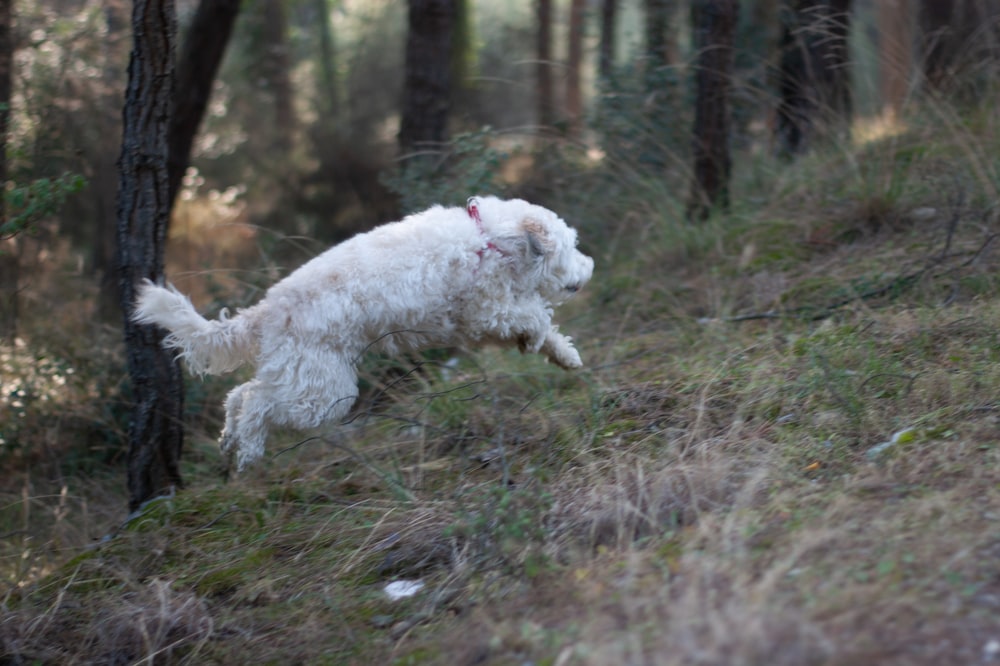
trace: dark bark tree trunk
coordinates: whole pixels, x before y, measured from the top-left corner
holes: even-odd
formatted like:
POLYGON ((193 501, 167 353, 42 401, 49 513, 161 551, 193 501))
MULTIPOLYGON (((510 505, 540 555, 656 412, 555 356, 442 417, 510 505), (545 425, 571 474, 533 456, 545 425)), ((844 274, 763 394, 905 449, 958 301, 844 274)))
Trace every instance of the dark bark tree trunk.
POLYGON ((455 0, 408 0, 409 5, 404 87, 399 141, 401 152, 405 155, 420 151, 437 151, 447 138, 447 125, 450 107, 452 34, 456 12, 455 0))
POLYGON ((173 202, 180 187, 185 172, 190 162, 191 148, 211 96, 212 88, 235 22, 240 6, 240 0, 200 0, 182 48, 178 62, 175 106, 169 134, 169 200, 173 202))
POLYGON ((675 46, 673 42, 671 21, 676 8, 676 0, 645 0, 645 45, 647 81, 657 81, 656 72, 663 67, 673 63, 675 59, 675 46))
POLYGON ((817 134, 837 134, 849 127, 852 110, 848 45, 850 22, 851 0, 790 0, 781 9, 782 26, 778 85, 780 96, 775 127, 776 141, 780 155, 791 156, 803 152, 817 134))
POLYGON ((617 0, 602 0, 601 7, 601 23, 599 53, 599 76, 602 81, 607 81, 611 78, 613 70, 616 46, 616 20, 618 4, 617 0))
POLYGON ((987 75, 994 74, 997 57, 1000 52, 1000 3, 996 0, 920 0, 919 8, 920 58, 925 81, 932 90, 947 94, 958 93, 964 95, 970 92, 977 97, 979 92, 974 76, 970 81, 969 76, 984 66, 994 68, 987 75))
POLYGON ((537 23, 536 44, 536 88, 537 122, 540 127, 551 127, 555 120, 554 93, 552 71, 552 0, 536 0, 536 19, 537 23))
MULTIPOLYGON (((6 156, 10 113, 13 45, 12 38, 12 0, 0 0, 0 223, 5 222, 7 213, 3 195, 8 175, 8 168, 6 156)), ((17 331, 18 311, 18 288, 20 260, 16 237, 6 238, 0 237, 0 341, 8 340, 13 341, 17 331)))
POLYGON ((713 208, 728 208, 731 165, 729 146, 729 101, 734 41, 738 12, 738 0, 692 0, 691 9, 692 34, 695 51, 695 116, 693 134, 693 180, 687 211, 690 220, 706 219, 713 208))
POLYGON ((570 136, 578 136, 582 130, 583 112, 583 104, 581 78, 582 74, 583 44, 585 29, 585 0, 571 0, 570 4, 566 90, 566 105, 568 132, 570 136))
POLYGON ((275 0, 266 0, 261 8, 263 48, 261 62, 261 74, 268 92, 273 99, 274 119, 273 137, 275 150, 282 156, 292 149, 295 124, 295 117, 293 105, 293 94, 290 74, 292 65, 288 41, 288 25, 285 7, 285 3, 275 0))
POLYGON ((128 71, 128 81, 124 108, 118 208, 118 262, 128 368, 132 384, 133 410, 129 431, 128 484, 130 510, 138 509, 144 502, 182 484, 179 465, 183 441, 183 387, 179 361, 161 345, 164 332, 153 326, 139 326, 130 320, 137 286, 143 278, 162 282, 165 241, 172 201, 168 173, 168 141, 173 113, 176 18, 173 0, 134 0, 132 18, 134 40, 128 71))

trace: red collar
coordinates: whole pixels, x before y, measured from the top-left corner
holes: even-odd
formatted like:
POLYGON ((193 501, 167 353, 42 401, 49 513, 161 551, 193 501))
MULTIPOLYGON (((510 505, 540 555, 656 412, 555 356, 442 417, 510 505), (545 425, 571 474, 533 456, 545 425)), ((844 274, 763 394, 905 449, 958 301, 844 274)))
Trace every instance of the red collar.
MULTIPOLYGON (((475 223, 480 234, 485 239, 486 235, 481 216, 478 209, 476 197, 470 197, 467 201, 466 209, 469 216, 475 223)), ((503 255, 503 251, 494 243, 486 238, 485 244, 485 245, 476 251, 481 260, 487 250, 494 250, 503 255)))

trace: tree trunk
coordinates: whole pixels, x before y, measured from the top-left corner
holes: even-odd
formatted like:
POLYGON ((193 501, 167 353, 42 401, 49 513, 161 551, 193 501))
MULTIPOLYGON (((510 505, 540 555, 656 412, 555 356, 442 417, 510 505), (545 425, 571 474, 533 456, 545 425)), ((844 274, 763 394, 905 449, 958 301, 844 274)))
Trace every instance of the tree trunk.
POLYGON ((694 160, 692 185, 687 212, 690 220, 706 219, 714 207, 728 208, 731 165, 728 139, 730 122, 729 113, 729 98, 734 40, 738 11, 738 0, 692 0, 691 13, 693 42, 696 55, 695 63, 695 116, 693 134, 693 150, 694 160))
POLYGON ((267 0, 263 3, 261 12, 263 45, 261 63, 261 75, 267 90, 273 99, 274 111, 273 146, 276 152, 284 158, 293 146, 294 131, 296 122, 293 105, 293 94, 290 74, 292 65, 288 41, 288 25, 285 7, 285 3, 275 0, 267 0))
POLYGON ((877 4, 878 14, 881 98, 884 112, 893 117, 900 112, 909 94, 913 65, 913 31, 911 11, 913 7, 913 0, 880 0, 877 4))
POLYGON ((919 4, 920 53, 924 77, 931 90, 950 95, 971 93, 975 97, 982 96, 974 73, 985 65, 989 76, 995 74, 996 62, 1000 49, 1000 25, 1000 3, 996 0, 921 0, 919 4))
POLYGON ((320 108, 323 109, 325 118, 321 122, 334 125, 341 106, 336 69, 336 51, 335 38, 330 19, 330 11, 327 0, 313 0, 319 34, 320 62, 320 81, 321 99, 320 108))
POLYGON ((409 0, 408 29, 401 125, 398 139, 403 155, 424 150, 438 151, 446 139, 451 89, 450 70, 451 66, 452 34, 456 12, 455 0, 409 0))
MULTIPOLYGON (((12 0, 0 0, 0 223, 5 222, 7 212, 3 195, 8 175, 8 168, 6 156, 9 127, 12 78, 12 56, 13 52, 12 31, 12 0)), ((16 237, 6 238, 0 237, 0 341, 13 341, 17 331, 18 311, 18 287, 20 260, 16 237)))
POLYGON ((177 79, 175 105, 169 133, 169 201, 174 202, 190 160, 192 145, 210 99, 212 88, 235 22, 240 6, 240 0, 200 0, 186 36, 177 66, 177 79))
POLYGON ((536 0, 536 18, 538 26, 536 48, 536 86, 537 124, 542 127, 550 127, 554 124, 555 118, 554 96, 552 72, 552 0, 536 0))
POLYGON ((455 10, 452 31, 450 86, 451 93, 450 108, 450 115, 468 113, 474 110, 476 102, 474 96, 476 85, 477 51, 476 52, 472 2, 468 0, 454 0, 455 10))
POLYGON ((660 79, 657 75, 658 70, 674 62, 675 58, 675 46, 671 37, 672 32, 671 23, 676 6, 676 0, 645 0, 645 45, 647 81, 654 82, 660 79))
POLYGON ((779 152, 786 156, 796 155, 806 149, 815 135, 828 131, 837 133, 849 127, 852 109, 848 45, 850 21, 850 0, 790 0, 781 9, 782 31, 781 35, 779 73, 779 101, 775 131, 779 152))
POLYGON ((568 45, 566 91, 566 106, 569 136, 578 136, 582 130, 583 110, 582 88, 581 83, 583 52, 583 44, 585 29, 585 0, 571 0, 570 7, 568 45))
POLYGON ((171 205, 168 171, 168 142, 173 108, 176 18, 173 0, 134 0, 132 18, 134 40, 128 71, 128 80, 123 116, 123 129, 118 206, 118 262, 128 368, 132 384, 133 410, 129 431, 128 477, 129 507, 134 511, 144 502, 182 484, 179 464, 183 441, 183 387, 178 359, 162 347, 163 331, 153 326, 139 326, 130 320, 137 286, 143 278, 162 282, 165 243, 171 205))
POLYGON ((602 81, 607 81, 611 78, 614 64, 616 45, 616 28, 617 0, 602 0, 601 7, 601 24, 599 54, 599 76, 602 81))

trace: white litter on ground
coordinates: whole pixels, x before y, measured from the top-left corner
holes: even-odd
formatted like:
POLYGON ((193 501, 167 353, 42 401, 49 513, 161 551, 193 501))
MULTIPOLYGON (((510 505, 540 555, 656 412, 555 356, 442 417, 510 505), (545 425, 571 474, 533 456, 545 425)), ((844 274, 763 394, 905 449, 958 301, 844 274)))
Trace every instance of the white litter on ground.
POLYGON ((423 581, 411 581, 402 580, 390 582, 386 585, 384 589, 385 594, 393 601, 412 596, 418 593, 425 585, 423 581))

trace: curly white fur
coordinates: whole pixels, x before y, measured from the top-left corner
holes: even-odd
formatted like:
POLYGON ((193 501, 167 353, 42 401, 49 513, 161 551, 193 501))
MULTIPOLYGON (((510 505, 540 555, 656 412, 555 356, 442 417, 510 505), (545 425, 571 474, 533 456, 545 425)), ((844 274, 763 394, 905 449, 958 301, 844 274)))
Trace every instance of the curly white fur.
POLYGON ((214 374, 231 371, 247 361, 257 366, 254 378, 232 390, 226 401, 226 423, 219 443, 224 454, 235 454, 238 472, 263 455, 269 424, 308 429, 346 415, 358 395, 356 365, 367 349, 396 353, 440 346, 476 346, 489 343, 517 347, 523 352, 541 353, 567 370, 583 366, 576 348, 551 322, 553 310, 592 277, 593 260, 576 250, 577 233, 552 211, 523 201, 487 197, 470 199, 468 208, 439 206, 353 237, 311 260, 268 290, 264 300, 230 318, 208 321, 196 312, 189 299, 174 289, 147 283, 140 286, 134 321, 158 325, 170 331, 163 344, 178 351, 192 372, 214 374))

